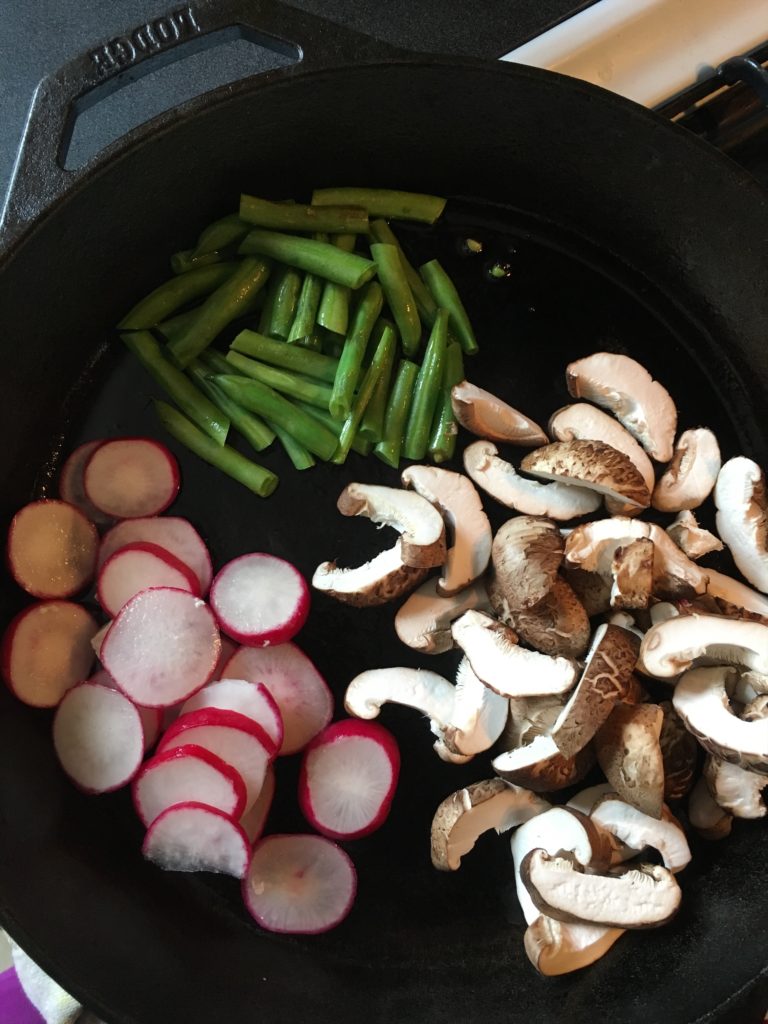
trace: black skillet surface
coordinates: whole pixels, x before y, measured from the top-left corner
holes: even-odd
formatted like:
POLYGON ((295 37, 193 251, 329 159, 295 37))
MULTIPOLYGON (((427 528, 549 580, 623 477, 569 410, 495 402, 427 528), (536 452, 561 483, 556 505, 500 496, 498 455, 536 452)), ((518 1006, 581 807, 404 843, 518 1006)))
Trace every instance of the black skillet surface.
MULTIPOLYGON (((567 360, 602 347, 629 352, 665 382, 680 406, 681 427, 705 423, 717 431, 725 456, 741 452, 768 463, 762 415, 768 384, 765 352, 768 200, 744 172, 644 111, 593 89, 528 69, 422 58, 380 61, 353 39, 334 35, 337 60, 355 52, 372 64, 324 71, 315 63, 228 88, 169 117, 91 170, 26 233, 20 219, 8 223, 18 237, 0 266, 0 323, 4 324, 0 466, 3 523, 30 495, 49 493, 61 454, 85 438, 156 431, 147 405, 154 388, 116 346, 111 325, 134 300, 164 277, 168 254, 190 243, 205 222, 233 208, 241 188, 270 196, 305 196, 313 186, 352 181, 439 191, 453 196, 445 223, 433 233, 412 228, 403 233, 414 260, 438 255, 458 281, 483 344, 471 376, 541 420, 566 400, 562 371, 567 360), (468 233, 486 242, 484 257, 463 257, 456 243, 468 233), (508 260, 510 278, 492 284, 484 274, 485 260, 508 260)), ((248 919, 233 880, 164 874, 140 861, 141 832, 124 793, 90 800, 75 792, 58 772, 50 747, 50 714, 25 708, 0 694, 0 916, 27 951, 73 993, 114 1024, 361 1021, 591 1022, 597 1016, 626 1024, 750 1021, 766 998, 766 831, 761 823, 741 823, 725 844, 695 847, 694 864, 683 874, 684 906, 672 925, 656 932, 628 935, 594 968, 563 979, 537 979, 525 958, 506 839, 484 838, 458 874, 440 875, 429 865, 428 828, 435 805, 450 791, 489 772, 486 758, 455 769, 436 760, 425 723, 412 713, 388 707, 382 717, 400 740, 404 770, 391 817, 379 834, 348 846, 359 870, 360 894, 350 918, 333 933, 314 939, 267 937, 248 919)), ((335 496, 350 478, 396 483, 396 476, 372 459, 297 474, 270 455, 283 480, 274 496, 264 503, 179 451, 184 488, 173 510, 198 524, 218 564, 244 550, 263 549, 287 556, 309 575, 318 561, 335 556, 352 564, 382 543, 368 523, 342 519, 335 511, 335 496)), ((393 638, 391 609, 357 612, 318 597, 300 639, 340 697, 351 675, 369 666, 422 663, 393 638)), ((304 828, 293 802, 296 763, 280 763, 273 831, 304 828)), ((281 23, 320 39, 311 20, 297 24, 285 9, 252 5, 277 36, 281 23)), ((24 602, 7 580, 0 595, 4 620, 24 602)), ((32 189, 14 206, 13 217, 35 207, 32 189)), ((427 664, 450 673, 457 659, 446 655, 427 664)))

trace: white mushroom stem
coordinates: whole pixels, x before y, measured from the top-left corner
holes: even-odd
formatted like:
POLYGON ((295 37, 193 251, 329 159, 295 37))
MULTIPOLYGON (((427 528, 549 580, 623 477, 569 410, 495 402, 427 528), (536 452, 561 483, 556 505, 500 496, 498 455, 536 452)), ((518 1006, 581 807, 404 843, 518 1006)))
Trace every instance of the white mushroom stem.
POLYGON ((449 721, 441 740, 448 749, 462 755, 474 755, 489 749, 501 735, 507 720, 509 709, 508 700, 486 687, 475 674, 466 658, 461 662, 457 671, 454 702, 449 721))
POLYGON ((717 509, 716 522, 719 535, 730 551, 736 565, 745 578, 762 592, 768 592, 768 503, 763 472, 753 460, 743 457, 729 459, 722 467, 715 486, 714 498, 717 509))
POLYGON ((623 929, 593 925, 562 922, 541 914, 526 930, 524 938, 525 949, 529 959, 536 969, 544 976, 559 976, 591 965, 603 956, 624 933, 623 929))
POLYGON ((706 659, 706 664, 743 666, 763 674, 768 674, 768 626, 747 620, 730 619, 723 616, 690 614, 678 616, 652 626, 642 641, 638 666, 645 674, 662 679, 672 678, 706 659))
POLYGON ((658 851, 666 868, 673 873, 683 870, 691 860, 691 853, 683 829, 665 806, 661 819, 654 818, 616 797, 608 796, 599 799, 589 815, 593 823, 608 832, 632 849, 639 850, 650 847, 658 851))
POLYGON ((723 809, 737 818, 755 819, 765 817, 768 809, 761 798, 762 793, 768 784, 768 775, 761 775, 744 769, 712 755, 708 755, 703 772, 703 776, 716 803, 723 809))
POLYGON ((409 566, 421 568, 441 566, 445 560, 445 530, 442 517, 439 512, 429 501, 414 492, 384 486, 352 483, 343 490, 337 502, 338 509, 344 516, 364 516, 376 524, 389 526, 401 533, 401 550, 403 562, 409 566))
POLYGON ((450 624, 468 610, 490 610, 490 604, 484 582, 478 580, 465 589, 447 598, 438 593, 439 576, 427 581, 414 591, 403 604, 396 614, 394 622, 397 635, 405 645, 429 654, 438 654, 453 648, 453 638, 450 624))
POLYGON ((715 802, 703 777, 698 779, 690 793, 687 806, 688 818, 691 825, 704 839, 717 840, 727 837, 732 830, 733 816, 722 808, 715 802))
POLYGON ((655 475, 652 463, 643 449, 629 432, 615 419, 600 409, 586 403, 575 403, 559 410, 550 418, 548 426, 550 435, 558 441, 581 440, 600 440, 626 455, 636 467, 642 476, 648 490, 652 493, 655 483, 655 475))
MULTIPOLYGON (((712 533, 699 525, 693 512, 688 510, 680 512, 674 521, 666 529, 667 533, 688 558, 696 560, 711 552, 723 550, 724 546, 720 539, 712 533)), ((711 580, 712 570, 707 570, 711 580)))
POLYGON ((466 429, 477 436, 490 440, 530 447, 534 447, 547 443, 546 433, 536 423, 494 395, 465 380, 452 388, 451 395, 452 408, 458 422, 466 429))
POLYGON ((768 618, 768 597, 759 593, 741 582, 710 568, 706 569, 708 579, 707 588, 707 593, 725 606, 724 610, 728 611, 728 606, 760 615, 768 618))
POLYGON ((654 489, 652 499, 653 507, 661 511, 675 512, 698 508, 709 495, 715 485, 721 465, 720 449, 715 435, 708 428, 695 428, 684 432, 679 438, 670 464, 654 489))
POLYGON ((529 515, 547 516, 556 520, 563 521, 594 512, 600 505, 601 495, 587 488, 558 483, 545 484, 520 477, 511 464, 499 457, 497 447, 489 441, 478 441, 468 446, 464 453, 464 468, 476 485, 502 504, 529 515))
POLYGON ((427 670, 400 667, 368 670, 355 677, 347 687, 344 703, 348 713, 362 719, 372 719, 377 718, 384 703, 394 703, 408 706, 420 711, 429 718, 433 733, 438 736, 450 722, 455 700, 455 686, 438 674, 427 670))

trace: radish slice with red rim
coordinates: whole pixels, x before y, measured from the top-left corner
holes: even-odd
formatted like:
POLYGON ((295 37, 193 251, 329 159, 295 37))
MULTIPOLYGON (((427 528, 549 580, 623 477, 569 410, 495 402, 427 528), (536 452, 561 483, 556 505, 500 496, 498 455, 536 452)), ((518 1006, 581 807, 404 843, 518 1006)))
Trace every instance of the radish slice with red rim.
POLYGON ((252 845, 256 842, 262 834, 273 802, 276 784, 274 767, 270 764, 267 769, 262 787, 258 797, 251 807, 240 817, 240 824, 252 845))
POLYGON ((55 707, 69 689, 87 678, 94 660, 91 638, 98 630, 97 623, 87 611, 79 605, 69 601, 44 601, 26 608, 13 619, 4 635, 0 657, 3 677, 11 690, 24 703, 37 707, 55 707))
POLYGON ((255 846, 248 871, 243 882, 243 897, 247 909, 262 927, 273 932, 299 934, 318 934, 329 930, 339 924, 348 914, 353 904, 357 885, 355 868, 349 856, 332 841, 321 836, 308 834, 285 835, 279 834, 261 839, 255 846))
POLYGON ((274 647, 258 648, 241 647, 225 666, 225 675, 263 683, 274 697, 280 711, 284 728, 284 737, 279 753, 284 756, 299 751, 330 722, 333 712, 333 699, 330 689, 310 659, 294 643, 286 643, 274 647))
POLYGON ((377 722, 349 719, 330 724, 310 743, 304 752, 299 779, 299 806, 310 824, 324 835, 337 839, 355 839, 369 834, 381 826, 388 815, 397 784, 400 762, 399 748, 392 734, 377 722))
POLYGON ((283 726, 281 714, 273 696, 264 684, 250 682, 246 680, 228 678, 208 684, 186 701, 182 707, 182 712, 192 711, 207 707, 234 711, 247 716, 260 725, 271 739, 276 750, 280 748, 283 740, 283 726))
POLYGON ((151 438, 134 437, 103 441, 91 455, 86 464, 83 477, 87 499, 105 514, 119 519, 134 518, 158 515, 170 505, 178 494, 180 483, 179 469, 175 457, 165 445, 151 438))
POLYGON ((202 871, 226 874, 242 879, 247 871, 250 848, 247 837, 237 823, 222 811, 199 802, 190 801, 173 805, 161 813, 148 828, 142 848, 144 857, 165 870, 192 872, 202 871))
MULTIPOLYGON (((135 705, 139 713, 144 736, 144 752, 148 751, 155 743, 163 727, 163 709, 157 708, 151 708, 135 705)), ((88 682, 104 686, 114 690, 118 688, 106 670, 102 669, 92 675, 88 682)))
POLYGON ((250 808, 261 791, 267 767, 274 756, 275 747, 263 729, 247 717, 236 712, 206 708, 181 715, 166 731, 158 746, 158 753, 180 746, 191 743, 204 747, 230 764, 241 776, 246 786, 246 810, 250 808))
POLYGON ((283 643, 290 640, 304 625, 309 611, 309 587, 300 572, 290 563, 278 557, 262 553, 251 553, 239 557, 226 564, 216 576, 211 587, 210 601, 222 629, 227 635, 243 644, 260 647, 283 643))
POLYGON ((111 690, 92 682, 83 682, 72 689, 64 696, 56 711, 53 724, 53 741, 56 754, 64 771, 79 788, 91 794, 106 793, 117 789, 128 783, 140 767, 144 749, 144 737, 138 710, 129 699, 117 690, 111 690))
POLYGON ((98 525, 106 525, 112 522, 112 518, 102 512, 87 498, 83 479, 85 466, 93 453, 104 441, 94 440, 79 445, 67 458, 61 468, 59 478, 59 495, 62 500, 77 507, 90 521, 98 525))
POLYGON ((246 788, 241 776, 231 765, 207 749, 196 744, 185 744, 157 754, 145 762, 133 780, 132 795, 137 814, 145 826, 149 826, 162 812, 172 805, 190 801, 200 802, 218 809, 234 819, 240 818, 246 805, 246 788))
POLYGON ((82 591, 94 576, 99 544, 98 534, 95 527, 79 509, 62 501, 46 499, 30 503, 17 512, 10 525, 7 544, 7 561, 13 578, 27 592, 38 598, 65 598, 82 591))
POLYGON ((109 557, 100 570, 97 587, 97 598, 106 614, 114 617, 129 600, 143 590, 158 587, 169 587, 187 591, 200 597, 199 582, 194 572, 183 562, 170 552, 151 542, 138 541, 127 544, 109 557))
POLYGON ((170 516, 157 517, 145 517, 123 521, 117 524, 103 536, 98 556, 99 569, 113 553, 128 544, 139 541, 154 543, 168 551, 189 567, 195 573, 200 585, 200 594, 205 595, 209 589, 212 577, 211 558, 205 543, 193 526, 186 519, 170 516))
POLYGON ((127 603, 114 620, 101 646, 100 660, 119 688, 136 703, 149 707, 164 707, 185 699, 208 682, 217 663, 220 647, 219 633, 212 613, 204 601, 187 592, 171 588, 153 588, 141 592, 127 603))

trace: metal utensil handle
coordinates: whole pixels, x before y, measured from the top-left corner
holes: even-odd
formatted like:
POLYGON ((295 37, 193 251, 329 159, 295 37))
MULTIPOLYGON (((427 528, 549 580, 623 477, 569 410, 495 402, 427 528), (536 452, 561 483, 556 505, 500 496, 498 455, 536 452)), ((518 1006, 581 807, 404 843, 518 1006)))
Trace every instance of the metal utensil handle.
MULTIPOLYGON (((212 48, 228 40, 222 37, 225 29, 240 29, 241 35, 272 50, 295 58, 297 63, 280 73, 319 67, 363 62, 401 55, 402 51, 367 36, 275 0, 191 0, 186 5, 175 7, 166 13, 95 46, 62 66, 59 70, 42 80, 34 93, 0 220, 0 250, 5 249, 37 218, 71 190, 120 143, 113 143, 78 168, 65 168, 64 159, 77 114, 134 79, 199 50, 212 48)), ((151 121, 129 133, 132 140, 153 130, 151 121)))

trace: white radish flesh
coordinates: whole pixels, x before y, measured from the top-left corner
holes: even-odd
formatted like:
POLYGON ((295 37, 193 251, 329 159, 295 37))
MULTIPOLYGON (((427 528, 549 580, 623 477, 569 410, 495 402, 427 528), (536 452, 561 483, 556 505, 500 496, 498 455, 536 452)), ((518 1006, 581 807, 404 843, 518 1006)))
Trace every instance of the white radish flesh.
POLYGON ((346 853, 332 841, 317 835, 300 834, 296 835, 271 835, 257 843, 243 885, 243 895, 246 907, 263 928, 277 933, 316 934, 327 931, 339 924, 348 914, 353 904, 357 885, 354 865, 346 853))
POLYGON ((350 719, 331 724, 312 741, 304 752, 299 782, 299 806, 310 824, 324 835, 337 839, 355 839, 370 834, 383 824, 388 814, 397 784, 400 760, 398 746, 392 734, 375 722, 350 719))
POLYGON ((284 728, 284 736, 279 752, 283 756, 299 751, 330 722, 333 711, 333 698, 328 686, 309 658, 293 642, 266 648, 240 648, 226 665, 225 672, 227 676, 263 683, 274 697, 280 711, 284 728))
POLYGON ((127 544, 139 541, 154 543, 173 554, 194 572, 200 584, 200 594, 204 596, 208 591, 212 577, 212 567, 210 555, 204 542, 197 531, 186 519, 170 516, 128 519, 117 524, 103 536, 98 556, 99 569, 113 553, 127 544))
POLYGON ((28 607, 12 620, 4 636, 0 661, 3 676, 10 689, 24 703, 37 707, 55 707, 67 691, 77 683, 87 678, 94 660, 94 654, 90 641, 98 629, 97 623, 83 607, 68 601, 45 601, 28 607))
POLYGON ((241 679, 228 678, 208 684, 186 701, 181 708, 182 713, 208 707, 234 711, 247 716, 261 726, 273 742, 276 750, 280 748, 283 740, 283 726, 281 714, 273 696, 262 683, 254 683, 241 679))
MULTIPOLYGON (((155 743, 158 738, 163 727, 163 710, 159 708, 151 708, 135 705, 139 713, 144 737, 144 752, 148 751, 155 743)), ((118 688, 106 670, 102 669, 92 675, 88 681, 114 690, 118 688)))
POLYGON ((57 709, 53 725, 53 741, 57 756, 65 772, 80 789, 93 794, 113 791, 128 783, 140 766, 144 750, 144 736, 138 711, 127 697, 115 690, 111 690, 92 682, 83 682, 65 695, 57 709))
POLYGON ((227 635, 243 644, 262 647, 290 641, 305 623, 309 609, 309 588, 303 577, 294 566, 284 560, 268 554, 251 553, 232 560, 219 571, 211 586, 210 601, 222 629, 227 635))
POLYGON ((216 754, 196 744, 186 744, 157 754, 145 763, 133 780, 132 793, 135 808, 144 825, 148 826, 165 810, 172 805, 189 801, 197 801, 220 810, 234 819, 241 818, 246 802, 246 789, 243 780, 234 768, 216 754))
POLYGON ((219 810, 199 802, 185 802, 169 807, 157 817, 148 830, 142 848, 144 857, 165 870, 192 872, 203 871, 226 874, 242 879, 247 871, 250 846, 244 832, 234 820, 219 810))
POLYGON ((261 837, 270 811, 274 796, 276 783, 274 767, 270 765, 267 769, 262 787, 258 797, 252 805, 240 818, 240 824, 252 845, 261 837))
POLYGON ((199 581, 190 568, 172 554, 159 546, 148 542, 133 542, 115 552, 104 564, 99 573, 96 597, 107 615, 114 617, 128 601, 141 591, 157 587, 169 587, 187 591, 200 597, 199 581))
POLYGON ((219 657, 220 639, 213 615, 205 602, 187 592, 169 588, 155 588, 141 592, 126 604, 115 619, 101 646, 100 659, 120 689, 136 703, 150 707, 165 707, 185 699, 209 682, 219 657))
POLYGON ((85 467, 92 454, 102 444, 102 440, 94 440, 79 445, 67 458, 62 466, 59 477, 59 495, 62 500, 76 507, 92 522, 97 525, 106 525, 112 521, 111 517, 107 516, 89 501, 85 492, 83 477, 85 467))
POLYGON ((179 469, 175 458, 166 446, 151 438, 124 438, 102 442, 86 463, 83 478, 87 499, 106 515, 122 519, 159 515, 170 505, 178 494, 180 483, 179 469))
POLYGON ((15 581, 30 594, 39 598, 66 598, 81 591, 92 580, 95 569, 99 542, 96 529, 80 510, 62 501, 52 500, 41 500, 25 506, 14 516, 8 532, 7 551, 8 565, 15 581))
POLYGON ((262 728, 244 716, 234 712, 207 708, 182 715, 167 729, 158 746, 159 753, 187 744, 197 744, 217 755, 232 766, 241 776, 246 786, 246 810, 250 808, 260 793, 267 768, 274 755, 274 746, 262 728))

